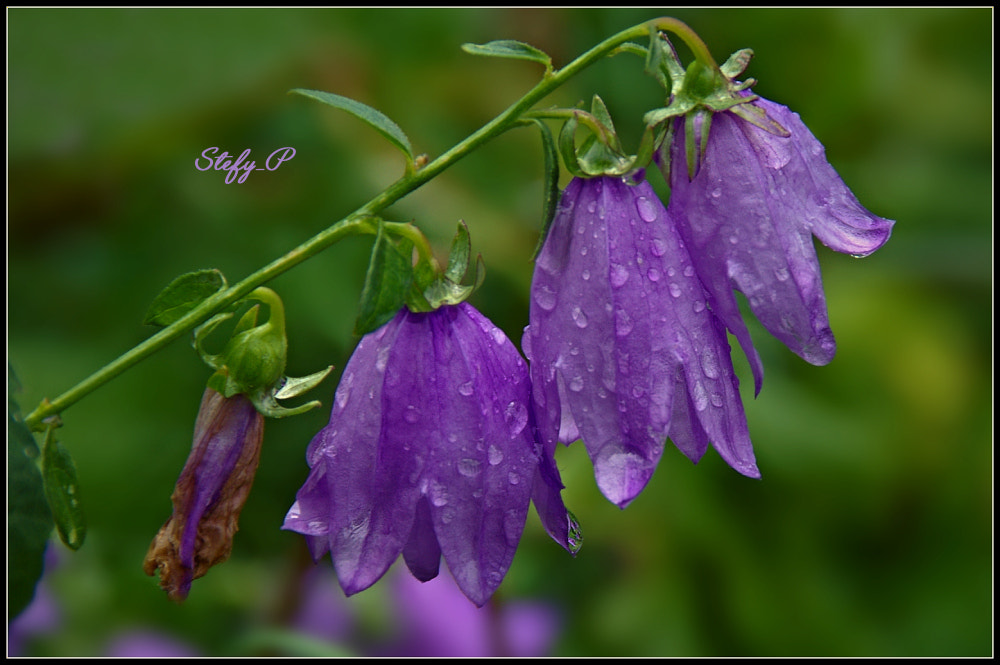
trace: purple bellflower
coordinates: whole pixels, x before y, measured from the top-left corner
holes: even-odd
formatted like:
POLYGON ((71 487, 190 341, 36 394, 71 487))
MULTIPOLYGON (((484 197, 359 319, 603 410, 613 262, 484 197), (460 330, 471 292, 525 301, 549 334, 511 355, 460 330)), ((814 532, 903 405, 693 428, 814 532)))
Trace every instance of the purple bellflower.
POLYGON ((542 440, 569 443, 581 436, 594 465, 597 484, 607 498, 624 509, 646 486, 659 460, 667 437, 695 463, 702 457, 710 441, 726 462, 745 476, 759 477, 724 328, 706 304, 706 294, 672 219, 648 183, 628 184, 620 177, 601 176, 588 179, 576 178, 567 186, 536 263, 531 290, 530 323, 524 336, 542 440))
POLYGON ((861 257, 874 252, 888 240, 894 222, 872 214, 861 205, 826 159, 823 147, 794 112, 784 106, 759 98, 746 104, 757 109, 740 109, 742 116, 730 111, 713 113, 706 142, 699 134, 704 127, 697 116, 676 120, 669 178, 671 192, 668 209, 678 226, 708 294, 711 308, 738 340, 750 362, 759 393, 763 374, 760 360, 738 308, 733 289, 743 292, 759 322, 788 348, 812 364, 822 365, 832 361, 836 346, 830 327, 813 235, 832 250, 861 257), (692 135, 704 148, 692 178, 685 166, 685 122, 695 123, 692 135), (772 123, 754 124, 743 118, 752 110, 778 123, 788 136, 760 128, 772 123))
POLYGON ((413 576, 424 582, 437 576, 442 555, 463 594, 481 607, 500 584, 511 563, 525 523, 529 501, 533 499, 546 529, 565 548, 575 553, 576 526, 560 498, 561 485, 550 449, 544 450, 537 440, 527 365, 504 333, 466 302, 419 314, 404 308, 387 324, 363 337, 347 365, 337 391, 329 425, 319 432, 306 451, 311 471, 282 527, 304 534, 316 561, 329 550, 342 588, 348 596, 365 589, 381 578, 401 553, 413 576))
POLYGON ((258 464, 263 434, 263 418, 248 398, 241 394, 228 398, 208 387, 204 393, 195 427, 192 450, 172 493, 173 513, 151 543, 143 565, 145 573, 152 575, 159 569, 160 585, 172 600, 185 600, 193 580, 204 575, 210 567, 225 561, 230 555, 233 537, 238 527, 238 518, 251 488, 258 464))

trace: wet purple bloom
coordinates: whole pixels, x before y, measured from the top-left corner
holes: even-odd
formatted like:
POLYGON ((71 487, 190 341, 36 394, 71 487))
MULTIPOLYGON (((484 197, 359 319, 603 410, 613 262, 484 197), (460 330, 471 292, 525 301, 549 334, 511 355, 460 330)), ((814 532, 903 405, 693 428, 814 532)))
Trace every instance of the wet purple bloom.
POLYGON ((701 458, 710 442, 731 467, 746 475, 759 478, 723 326, 706 305, 706 294, 671 218, 647 181, 633 186, 614 176, 572 180, 563 193, 559 209, 537 260, 532 285, 529 325, 523 342, 529 360, 542 440, 570 442, 581 436, 594 465, 598 486, 608 499, 623 508, 645 487, 659 460, 667 437, 695 463, 701 458))
POLYGON ((211 566, 224 562, 231 552, 233 536, 238 528, 238 519, 251 487, 257 467, 263 434, 263 417, 246 397, 240 394, 227 398, 209 387, 204 393, 195 427, 192 450, 172 493, 173 513, 152 542, 144 562, 144 571, 151 576, 159 569, 161 586, 173 600, 184 600, 189 593, 192 580, 204 575, 211 566))
POLYGON ((329 425, 314 438, 306 453, 311 472, 286 518, 284 528, 305 534, 315 560, 329 550, 342 588, 349 596, 375 583, 401 553, 413 576, 423 581, 436 577, 442 555, 463 593, 480 607, 503 580, 517 547, 532 497, 549 533, 566 548, 573 550, 571 523, 559 494, 561 487, 554 463, 537 442, 527 366, 505 334, 469 305, 465 303, 416 314, 403 308, 391 322, 362 339, 347 366, 337 391, 329 425))
POLYGON ((739 311, 732 289, 744 293, 755 316, 770 333, 811 364, 827 364, 835 354, 835 342, 829 323, 813 235, 834 251, 865 257, 887 242, 894 222, 876 216, 863 208, 826 159, 823 147, 800 120, 799 116, 783 106, 760 98, 753 103, 790 132, 789 138, 768 133, 730 112, 714 113, 705 153, 695 176, 689 180, 685 159, 683 121, 678 119, 672 149, 670 212, 679 225, 697 271, 710 295, 710 306, 739 341, 751 362, 758 392, 762 381, 761 363, 739 311))

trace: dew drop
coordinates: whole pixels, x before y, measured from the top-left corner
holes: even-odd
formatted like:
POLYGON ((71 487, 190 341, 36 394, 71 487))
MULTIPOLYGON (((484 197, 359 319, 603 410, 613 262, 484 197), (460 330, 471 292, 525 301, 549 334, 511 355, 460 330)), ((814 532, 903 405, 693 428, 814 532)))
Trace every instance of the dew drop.
POLYGON ((505 419, 508 427, 509 433, 512 438, 520 434, 524 429, 527 423, 528 417, 527 408, 522 402, 512 401, 507 406, 505 412, 505 419))
POLYGON ((729 237, 729 242, 734 245, 738 243, 739 241, 738 237, 734 234, 729 237))
POLYGON ((574 392, 579 392, 583 390, 584 384, 583 378, 579 376, 570 380, 569 389, 574 392))
POLYGON ((710 399, 711 403, 716 407, 721 407, 723 404, 723 397, 720 393, 712 392, 710 399))
POLYGON ((474 391, 474 386, 473 381, 470 380, 459 385, 458 388, 458 392, 464 396, 471 396, 474 391))
POLYGON ((639 215, 645 222, 654 222, 657 218, 656 207, 650 200, 641 196, 636 199, 636 207, 639 215))
POLYGON ((789 271, 783 267, 779 267, 774 270, 775 277, 780 281, 785 282, 789 277, 789 271))
POLYGON ((416 423, 419 419, 419 412, 417 408, 413 405, 409 405, 406 409, 404 414, 404 418, 407 422, 411 423, 416 423))
POLYGON ((697 382, 694 387, 692 396, 695 408, 698 412, 706 410, 709 401, 704 386, 701 382, 697 382))
POLYGON ((520 483, 520 478, 518 474, 512 471, 508 475, 508 480, 511 485, 516 485, 520 483))
POLYGON ((686 277, 690 277, 694 276, 695 272, 695 268, 691 265, 687 265, 684 270, 683 273, 686 277))
POLYGON ((386 346, 388 347, 383 347, 378 350, 376 360, 376 369, 381 372, 385 370, 387 364, 388 358, 390 351, 390 347, 386 346))
POLYGON ((667 248, 667 244, 662 240, 658 238, 652 240, 650 250, 653 255, 659 257, 665 255, 667 248))
POLYGON ((676 298, 681 295, 681 290, 679 286, 675 283, 671 283, 669 286, 669 290, 672 296, 676 298))
POLYGON ((711 379, 719 378, 719 369, 718 362, 711 350, 706 348, 702 354, 701 365, 705 376, 711 379))
POLYGON ((613 263, 610 268, 610 280, 613 287, 620 287, 624 285, 628 279, 628 272, 625 266, 613 263))
POLYGON ((341 409, 345 407, 350 394, 350 388, 346 384, 342 384, 337 389, 335 397, 336 406, 341 409))
POLYGON ((546 285, 541 285, 534 293, 534 299, 537 305, 544 310, 549 311, 555 308, 557 301, 557 296, 556 292, 546 285))
POLYGON ((661 279, 661 274, 659 270, 655 268, 650 268, 647 273, 648 279, 653 282, 657 282, 661 279))
POLYGON ((581 308, 578 306, 572 310, 572 317, 577 326, 582 329, 587 327, 588 323, 588 318, 581 308))
POLYGON ((700 300, 696 300, 693 304, 693 308, 694 312, 698 313, 704 311, 705 307, 706 307, 704 302, 700 300))
POLYGON ((466 458, 459 461, 457 465, 458 470, 461 475, 470 478, 477 476, 481 471, 481 463, 477 460, 466 458))
POLYGON ((592 213, 596 212, 596 201, 591 201, 587 206, 587 212, 592 213))
POLYGON ((581 275, 582 279, 586 281, 590 279, 591 274, 589 270, 583 270, 582 274, 581 275))
POLYGON ((721 188, 715 188, 711 193, 712 198, 720 198, 722 194, 721 188))
POLYGON ((620 337, 625 337, 631 332, 634 326, 633 320, 624 309, 617 309, 615 313, 615 318, 616 334, 620 337))
POLYGON ((574 555, 581 549, 583 542, 583 536, 581 528, 578 521, 572 513, 567 510, 568 529, 567 534, 567 544, 570 553, 574 555))
POLYGON ((491 444, 488 449, 487 453, 488 461, 491 466, 494 466, 501 463, 504 459, 504 455, 502 451, 494 445, 491 444))

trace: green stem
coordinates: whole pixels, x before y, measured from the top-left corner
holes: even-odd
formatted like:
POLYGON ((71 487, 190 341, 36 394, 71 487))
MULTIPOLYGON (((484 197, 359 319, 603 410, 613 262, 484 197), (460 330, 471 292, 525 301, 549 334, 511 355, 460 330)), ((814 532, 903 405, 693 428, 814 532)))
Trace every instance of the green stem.
MULTIPOLYGON (((232 305, 261 285, 308 259, 349 235, 376 233, 376 228, 372 219, 387 207, 418 188, 488 141, 516 125, 525 112, 572 77, 627 41, 649 35, 651 30, 668 30, 677 34, 691 47, 698 59, 712 59, 702 41, 682 22, 669 18, 660 18, 625 30, 603 41, 561 69, 547 76, 520 99, 480 129, 419 170, 406 174, 353 213, 308 240, 286 254, 237 283, 209 297, 177 321, 155 334, 51 401, 44 399, 36 409, 26 416, 25 423, 31 428, 38 428, 43 419, 61 412, 88 394, 192 329, 218 311, 232 305)), ((417 245, 421 252, 430 252, 425 240, 417 245)), ((404 231, 412 239, 414 234, 404 231)))

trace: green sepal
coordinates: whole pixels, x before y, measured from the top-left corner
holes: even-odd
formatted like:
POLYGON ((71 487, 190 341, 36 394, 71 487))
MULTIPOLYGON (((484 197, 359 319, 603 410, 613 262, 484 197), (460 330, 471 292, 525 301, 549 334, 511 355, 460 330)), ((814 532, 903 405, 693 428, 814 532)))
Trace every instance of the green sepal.
POLYGON ((168 326, 177 321, 208 298, 226 287, 226 281, 220 270, 212 269, 187 273, 176 278, 156 296, 148 309, 143 321, 144 324, 163 326, 168 326))
POLYGON ((284 381, 280 384, 280 388, 273 394, 276 399, 285 399, 298 396, 312 389, 328 376, 333 369, 332 365, 325 369, 305 377, 285 377, 284 381))
POLYGON ((448 263, 444 276, 448 279, 454 282, 461 282, 467 273, 470 259, 471 249, 471 241, 468 228, 464 221, 459 221, 458 228, 456 234, 453 240, 449 254, 448 263))
POLYGON ((748 65, 754 54, 752 49, 746 48, 734 52, 720 68, 721 72, 729 79, 734 79, 742 74, 748 65))
POLYGON ((37 465, 40 452, 31 431, 23 422, 19 406, 14 396, 18 382, 9 366, 8 392, 7 537, 7 589, 8 623, 20 614, 30 603, 34 596, 36 586, 44 571, 44 555, 53 526, 53 519, 45 494, 42 476, 37 465))
POLYGON ((543 199, 542 218, 538 242, 532 254, 532 261, 536 258, 541 250, 558 207, 560 193, 558 188, 559 180, 559 171, 558 148, 551 131, 547 125, 538 119, 530 119, 539 129, 542 140, 544 161, 543 199))
POLYGON ((526 43, 514 40, 497 40, 482 44, 464 43, 461 48, 468 53, 476 55, 527 60, 537 62, 545 66, 546 76, 552 72, 552 64, 551 57, 544 52, 526 43))
POLYGON ((620 140, 615 132, 612 120, 602 99, 596 94, 593 99, 591 113, 575 110, 564 124, 560 134, 558 143, 559 151, 568 170, 576 177, 590 177, 606 175, 618 176, 627 174, 647 165, 638 163, 634 157, 624 154, 620 140), (581 124, 590 132, 577 148, 575 138, 576 128, 581 124))
POLYGON ((41 465, 45 494, 61 540, 69 549, 76 550, 82 546, 86 533, 86 522, 80 500, 80 491, 74 462, 70 454, 55 438, 55 424, 51 424, 47 430, 42 450, 41 465))
POLYGON ((224 362, 222 356, 218 354, 211 354, 204 350, 203 345, 205 338, 220 324, 224 321, 229 319, 233 316, 233 312, 224 312, 213 316, 196 328, 193 333, 192 344, 204 362, 213 369, 218 370, 224 362))
POLYGON ((354 334, 363 335, 377 329, 389 321, 405 303, 414 279, 414 272, 411 259, 411 249, 398 247, 385 231, 384 222, 379 218, 375 242, 373 246, 364 286, 362 291, 358 316, 355 323, 354 334))
POLYGON ((372 127, 403 153, 406 158, 408 171, 413 168, 414 157, 411 144, 407 136, 397 124, 381 112, 358 101, 332 93, 298 88, 289 91, 289 94, 298 94, 321 102, 328 105, 348 112, 372 127))
POLYGON ((564 166, 575 177, 587 177, 578 158, 576 149, 575 138, 576 129, 578 125, 577 117, 573 114, 563 125, 559 135, 558 144, 559 152, 562 158, 564 166))

